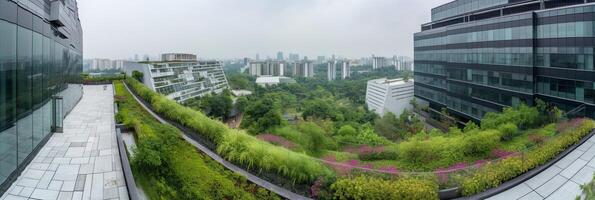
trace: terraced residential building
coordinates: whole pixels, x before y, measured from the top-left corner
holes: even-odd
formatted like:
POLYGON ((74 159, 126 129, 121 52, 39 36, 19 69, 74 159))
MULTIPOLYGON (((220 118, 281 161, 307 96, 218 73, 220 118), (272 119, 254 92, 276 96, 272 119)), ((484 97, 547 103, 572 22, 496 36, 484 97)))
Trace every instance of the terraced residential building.
POLYGON ((431 109, 437 111, 446 107, 450 113, 463 119, 480 120, 487 112, 500 111, 505 106, 514 106, 523 103, 534 105, 537 98, 551 103, 566 111, 579 111, 589 117, 595 117, 595 76, 593 55, 595 42, 595 0, 457 0, 432 9, 432 22, 421 25, 422 31, 415 34, 415 97, 428 101, 431 109))
POLYGON ((211 93, 220 93, 229 88, 228 82, 222 66, 222 63, 218 61, 198 61, 196 55, 188 54, 162 54, 162 61, 132 62, 126 62, 124 65, 124 70, 129 76, 135 71, 143 72, 143 83, 148 87, 155 91, 165 95, 169 98, 176 101, 181 102, 197 97, 204 96, 211 93))
POLYGON ((10 185, 15 180, 51 136, 53 132, 59 132, 64 118, 81 99, 83 91, 81 74, 83 69, 82 58, 83 51, 82 36, 82 31, 78 15, 77 1, 73 0, 0 0, 0 194, 3 194, 10 185))

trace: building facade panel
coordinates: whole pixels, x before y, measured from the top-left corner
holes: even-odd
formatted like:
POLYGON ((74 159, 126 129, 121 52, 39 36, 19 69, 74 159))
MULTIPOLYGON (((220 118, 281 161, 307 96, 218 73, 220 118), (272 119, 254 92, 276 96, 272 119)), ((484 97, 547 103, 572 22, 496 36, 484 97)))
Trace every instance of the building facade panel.
POLYGON ((455 111, 461 118, 480 120, 486 112, 499 110, 505 106, 513 106, 523 103, 532 105, 537 98, 545 99, 568 111, 582 105, 586 105, 586 116, 594 117, 592 100, 594 75, 593 70, 593 52, 595 44, 595 5, 589 1, 546 1, 542 4, 538 1, 503 1, 495 5, 484 7, 462 7, 454 5, 473 5, 483 0, 458 0, 434 9, 432 22, 422 25, 422 31, 415 34, 415 56, 416 96, 429 101, 432 107, 446 107, 451 111, 455 111))
POLYGON ((68 9, 69 14, 68 23, 62 29, 49 22, 50 11, 49 7, 50 1, 0 1, 0 194, 4 191, 34 156, 36 152, 53 131, 54 122, 64 118, 82 97, 82 79, 80 75, 82 71, 82 38, 76 5, 73 1, 58 2, 68 9), (53 110, 54 96, 62 97, 61 110, 53 110), (72 30, 67 33, 60 30, 72 30))

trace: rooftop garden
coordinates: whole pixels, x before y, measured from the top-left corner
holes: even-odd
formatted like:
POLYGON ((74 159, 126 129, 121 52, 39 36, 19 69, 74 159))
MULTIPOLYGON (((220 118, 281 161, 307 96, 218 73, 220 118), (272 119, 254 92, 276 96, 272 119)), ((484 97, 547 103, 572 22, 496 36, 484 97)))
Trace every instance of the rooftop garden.
POLYGON ((135 179, 144 189, 150 199, 281 199, 274 194, 249 182, 245 178, 225 169, 213 160, 197 151, 193 146, 186 142, 180 136, 180 131, 174 127, 162 124, 156 120, 139 105, 125 88, 121 82, 115 82, 116 100, 119 106, 119 112, 116 120, 134 130, 137 146, 133 154, 132 167, 135 179))
POLYGON ((376 77, 368 75, 347 80, 328 83, 319 79, 299 79, 297 84, 283 85, 266 88, 254 86, 254 96, 238 99, 239 108, 244 114, 241 130, 230 129, 221 122, 205 116, 200 110, 182 106, 146 88, 133 79, 125 80, 140 96, 151 104, 156 112, 193 130, 216 145, 217 152, 229 161, 249 168, 274 174, 295 184, 308 186, 307 195, 319 199, 438 199, 438 189, 458 187, 463 195, 469 196, 497 186, 546 162, 591 132, 595 127, 595 123, 589 119, 561 120, 561 111, 540 101, 536 107, 521 106, 506 109, 501 113, 489 113, 480 124, 469 123, 464 127, 452 127, 447 131, 427 130, 421 120, 411 112, 406 112, 399 116, 389 114, 380 117, 367 110, 363 102, 366 81, 376 77))

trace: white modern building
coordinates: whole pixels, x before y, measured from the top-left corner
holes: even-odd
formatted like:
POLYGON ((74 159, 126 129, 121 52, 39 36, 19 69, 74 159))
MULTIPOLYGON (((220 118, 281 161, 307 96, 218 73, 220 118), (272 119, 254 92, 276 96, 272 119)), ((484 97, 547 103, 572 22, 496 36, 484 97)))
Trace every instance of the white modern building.
POLYGON ((412 80, 405 81, 402 79, 388 79, 384 78, 382 79, 368 80, 366 94, 366 103, 369 110, 373 111, 382 116, 387 112, 391 112, 398 116, 406 109, 412 109, 411 101, 414 97, 414 81, 412 80))
POLYGON ((283 76, 285 75, 286 63, 283 61, 278 61, 268 60, 266 61, 253 61, 249 62, 248 67, 249 73, 250 75, 259 77, 262 76, 283 76))
POLYGON ((300 61, 299 61, 292 63, 293 65, 293 73, 292 71, 293 76, 311 78, 309 77, 314 77, 314 65, 312 61, 304 60, 300 61))
POLYGON ((91 65, 90 69, 96 71, 100 71, 112 69, 112 61, 108 59, 92 59, 91 61, 91 65))
POLYGON ((330 81, 336 80, 338 76, 342 79, 346 79, 350 77, 351 75, 351 68, 350 61, 346 60, 332 60, 334 61, 329 61, 327 65, 327 79, 330 81))
POLYGON ((200 61, 196 60, 196 55, 188 54, 164 54, 161 61, 142 62, 138 63, 134 62, 124 62, 124 70, 127 75, 131 76, 133 71, 138 71, 144 73, 143 83, 151 89, 179 102, 183 102, 190 99, 203 96, 212 93, 220 93, 229 88, 228 82, 222 67, 222 63, 218 61, 200 61))
POLYGON ((256 79, 256 84, 257 84, 264 87, 287 83, 295 83, 297 82, 293 79, 288 77, 278 76, 261 76, 256 79))

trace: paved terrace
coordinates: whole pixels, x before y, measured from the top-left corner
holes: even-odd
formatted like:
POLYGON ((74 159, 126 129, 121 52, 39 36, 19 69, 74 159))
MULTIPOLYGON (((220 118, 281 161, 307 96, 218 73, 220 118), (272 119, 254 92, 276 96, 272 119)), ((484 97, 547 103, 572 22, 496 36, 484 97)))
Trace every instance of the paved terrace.
POLYGON ((82 99, 64 121, 64 133, 55 133, 48 142, 40 151, 18 179, 0 199, 1 200, 24 199, 62 200, 97 199, 128 199, 128 193, 126 187, 116 141, 113 101, 113 90, 110 85, 104 92, 103 86, 84 86, 84 95, 82 99))
POLYGON ((550 200, 572 200, 582 192, 579 186, 587 183, 592 180, 595 169, 595 136, 588 140, 583 144, 550 167, 536 176, 504 192, 490 198, 490 200, 512 200, 516 199, 531 200, 540 200, 545 199, 550 200))

